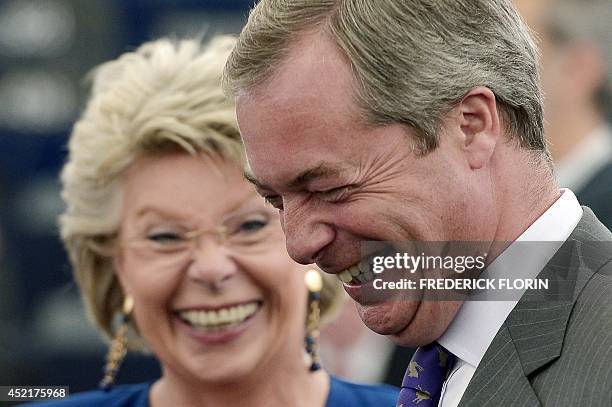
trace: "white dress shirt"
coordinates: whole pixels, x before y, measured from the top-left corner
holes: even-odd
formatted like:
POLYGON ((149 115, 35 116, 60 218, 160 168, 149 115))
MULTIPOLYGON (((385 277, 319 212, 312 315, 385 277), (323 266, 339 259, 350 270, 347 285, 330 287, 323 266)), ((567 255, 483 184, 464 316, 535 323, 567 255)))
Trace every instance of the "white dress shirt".
MULTIPOLYGON (((518 298, 523 295, 524 291, 518 293, 517 299, 510 301, 466 301, 446 331, 437 341, 457 357, 457 362, 443 386, 439 406, 444 407, 454 407, 458 405, 477 367, 501 326, 518 302, 518 298)), ((568 189, 561 189, 562 194, 552 206, 545 212, 517 238, 516 242, 557 242, 544 245, 521 245, 519 255, 518 245, 513 243, 493 261, 486 271, 493 278, 535 278, 549 261, 561 245, 567 239, 582 217, 582 209, 572 191, 568 189)))

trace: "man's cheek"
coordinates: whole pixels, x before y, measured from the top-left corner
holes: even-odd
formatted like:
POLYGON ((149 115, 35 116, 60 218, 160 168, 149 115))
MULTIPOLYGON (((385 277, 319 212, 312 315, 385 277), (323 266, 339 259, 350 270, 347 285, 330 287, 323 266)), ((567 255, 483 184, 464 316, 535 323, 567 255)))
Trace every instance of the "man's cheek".
POLYGON ((284 211, 280 210, 279 211, 279 220, 283 233, 285 233, 285 226, 284 215, 284 211))

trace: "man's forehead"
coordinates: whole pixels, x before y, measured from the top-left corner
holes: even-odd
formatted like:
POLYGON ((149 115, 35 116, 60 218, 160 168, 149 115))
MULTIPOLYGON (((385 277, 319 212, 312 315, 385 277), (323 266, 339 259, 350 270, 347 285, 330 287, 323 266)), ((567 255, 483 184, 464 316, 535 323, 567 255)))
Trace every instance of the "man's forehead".
POLYGON ((252 104, 272 106, 276 109, 290 108, 297 99, 301 104, 306 100, 320 101, 320 96, 333 90, 338 90, 342 92, 342 96, 352 100, 353 79, 350 65, 346 57, 329 36, 319 30, 302 33, 298 38, 289 44, 288 51, 272 70, 268 77, 260 83, 250 88, 240 96, 244 105, 252 104), (329 88, 331 84, 340 85, 334 89, 329 88))
POLYGON ((343 169, 341 162, 347 159, 349 137, 353 138, 359 121, 354 102, 352 72, 337 47, 330 39, 319 34, 317 38, 312 35, 292 44, 289 54, 278 66, 270 78, 236 98, 238 121, 245 146, 249 165, 245 173, 250 181, 261 188, 274 186, 295 187, 315 178, 328 177, 339 174, 343 169))

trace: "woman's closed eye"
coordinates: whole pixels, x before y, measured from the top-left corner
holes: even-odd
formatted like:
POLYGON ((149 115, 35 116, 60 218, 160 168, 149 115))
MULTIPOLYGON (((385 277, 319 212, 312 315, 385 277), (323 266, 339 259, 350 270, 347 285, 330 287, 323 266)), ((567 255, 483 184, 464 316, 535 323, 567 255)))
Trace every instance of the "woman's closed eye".
POLYGON ((184 234, 178 232, 168 231, 161 231, 159 232, 152 232, 147 235, 147 240, 159 244, 174 244, 184 242, 185 238, 184 234))
POLYGON ((253 233, 258 231, 262 229, 268 225, 269 221, 262 219, 250 219, 242 222, 239 226, 237 231, 245 233, 253 233))

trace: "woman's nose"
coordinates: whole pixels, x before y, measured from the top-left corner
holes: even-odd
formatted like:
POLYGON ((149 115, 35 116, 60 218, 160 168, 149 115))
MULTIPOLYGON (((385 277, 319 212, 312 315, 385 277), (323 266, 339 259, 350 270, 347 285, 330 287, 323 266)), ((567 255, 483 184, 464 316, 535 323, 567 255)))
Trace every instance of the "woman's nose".
POLYGON ((231 280, 238 270, 238 266, 233 258, 233 254, 230 249, 219 243, 214 239, 209 239, 203 238, 194 249, 192 257, 187 269, 187 276, 198 283, 207 285, 216 289, 220 289, 225 284, 231 280))

